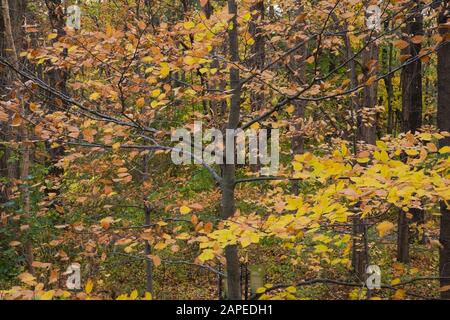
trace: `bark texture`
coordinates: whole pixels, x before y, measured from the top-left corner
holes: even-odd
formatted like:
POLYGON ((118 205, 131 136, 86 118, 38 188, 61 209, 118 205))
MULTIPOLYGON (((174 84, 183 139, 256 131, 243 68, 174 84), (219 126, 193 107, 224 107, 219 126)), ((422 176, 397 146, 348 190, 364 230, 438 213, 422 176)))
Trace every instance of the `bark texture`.
MULTIPOLYGON (((442 37, 447 41, 439 50, 437 54, 438 98, 438 107, 437 122, 439 130, 450 132, 450 44, 450 30, 448 27, 448 22, 450 18, 450 6, 449 1, 443 1, 443 6, 438 18, 439 26, 440 24, 439 32, 442 37), (447 26, 442 26, 447 22, 447 26)), ((440 236, 440 242, 442 246, 440 249, 440 256, 439 273, 441 278, 450 278, 450 210, 443 201, 441 207, 440 236)), ((440 140, 440 147, 446 146, 450 146, 450 138, 440 140)), ((440 292, 443 299, 450 299, 450 290, 440 292)), ((450 279, 441 279, 440 283, 441 287, 450 285, 450 279)))

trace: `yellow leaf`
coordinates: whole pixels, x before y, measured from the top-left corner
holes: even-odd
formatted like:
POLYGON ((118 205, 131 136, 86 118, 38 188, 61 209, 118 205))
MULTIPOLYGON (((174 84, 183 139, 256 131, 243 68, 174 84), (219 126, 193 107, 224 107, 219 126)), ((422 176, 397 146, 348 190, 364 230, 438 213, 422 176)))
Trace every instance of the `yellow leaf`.
POLYGON ((376 140, 376 145, 379 149, 383 150, 387 150, 387 146, 385 142, 380 140, 378 140, 377 142, 376 140))
POLYGON ((312 54, 310 57, 306 59, 306 62, 312 64, 315 60, 315 58, 312 54))
POLYGON ((101 95, 97 92, 92 93, 89 97, 89 99, 94 101, 98 99, 100 96, 101 95))
POLYGON ((182 215, 183 215, 187 214, 191 212, 191 209, 190 208, 186 206, 181 206, 179 210, 182 215))
POLYGON ((192 21, 187 21, 189 22, 185 22, 183 25, 185 29, 189 30, 194 28, 195 27, 195 23, 192 21))
POLYGON ((141 300, 152 300, 152 294, 150 292, 146 292, 143 299, 141 300))
POLYGON ((156 101, 152 101, 150 105, 153 109, 154 108, 158 107, 159 104, 158 101, 154 100, 156 101))
POLYGON ((256 292, 257 293, 263 293, 267 290, 265 289, 267 288, 261 287, 257 289, 256 292))
POLYGON ((286 108, 286 111, 290 114, 291 114, 295 111, 295 107, 292 105, 290 105, 290 106, 286 108))
POLYGON ((143 58, 142 57, 142 61, 145 63, 149 63, 153 61, 153 58, 151 56, 147 56, 143 58))
POLYGON ((370 159, 368 157, 364 157, 362 158, 358 158, 356 159, 358 163, 364 164, 365 163, 369 162, 370 159))
POLYGON ((29 106, 29 107, 32 112, 36 112, 38 110, 39 106, 39 105, 34 103, 30 103, 29 106))
POLYGON ((168 63, 162 63, 161 66, 160 74, 161 78, 163 78, 167 77, 170 73, 170 68, 168 63))
POLYGON ((439 149, 439 153, 442 154, 449 153, 450 151, 450 146, 445 146, 439 149))
POLYGON ((348 149, 346 145, 344 144, 342 144, 341 147, 341 154, 344 156, 346 156, 348 152, 348 149))
POLYGON ((243 21, 246 22, 250 21, 251 17, 251 14, 248 12, 246 13, 242 16, 243 21))
POLYGON ((295 171, 301 171, 303 169, 303 165, 301 163, 297 162, 293 162, 292 164, 295 171))
POLYGON ((116 144, 115 142, 112 146, 112 148, 114 151, 118 151, 116 150, 120 149, 121 144, 118 142, 116 144))
POLYGON ((315 247, 315 251, 313 252, 318 253, 324 253, 328 251, 328 247, 322 244, 317 245, 315 247))
POLYGON ((47 38, 48 40, 52 40, 56 38, 57 38, 57 34, 55 33, 51 33, 49 34, 48 34, 47 38))
POLYGON ((103 229, 108 230, 110 226, 110 224, 115 220, 111 217, 107 217, 100 220, 100 223, 103 229))
POLYGON ((20 280, 26 284, 31 285, 36 285, 36 278, 31 274, 27 272, 26 272, 19 274, 18 277, 20 280))
POLYGON ((161 250, 164 249, 167 245, 163 242, 159 242, 153 247, 157 250, 161 250))
POLYGON ((404 299, 406 295, 406 291, 403 289, 400 289, 396 290, 396 291, 394 295, 394 299, 398 300, 402 300, 404 299))
POLYGON ((85 292, 88 294, 90 294, 92 292, 93 286, 93 281, 90 279, 89 279, 86 284, 85 288, 85 292))
POLYGON ((412 149, 408 149, 404 151, 406 152, 405 153, 409 156, 414 156, 419 154, 420 153, 416 150, 412 149))
POLYGON ((184 62, 188 65, 190 66, 195 64, 197 63, 197 59, 193 58, 195 57, 188 56, 186 58, 185 56, 184 62))
POLYGON ((380 161, 385 162, 387 162, 389 159, 389 157, 386 151, 382 150, 384 151, 381 151, 380 156, 380 161))
POLYGON ((424 132, 426 133, 421 133, 419 136, 422 140, 427 141, 431 141, 432 139, 432 135, 430 133, 424 132))
POLYGON ((244 248, 248 247, 251 244, 251 240, 249 238, 245 237, 246 238, 241 239, 241 246, 244 248))
POLYGON ((55 292, 54 290, 50 290, 38 295, 38 298, 41 300, 52 300, 53 296, 54 296, 55 292))
POLYGON ((130 300, 136 300, 137 296, 138 296, 138 292, 137 290, 133 290, 130 295, 130 300))
POLYGON ((158 97, 161 93, 161 90, 160 89, 156 89, 151 92, 151 96, 154 98, 158 97))
POLYGON ((295 293, 297 291, 296 287, 292 286, 289 287, 285 290, 290 293, 295 293))
POLYGON ((210 249, 205 249, 200 255, 199 257, 198 257, 201 262, 206 262, 204 261, 210 260, 214 258, 214 251, 210 249))
POLYGON ((378 224, 376 228, 380 236, 380 237, 384 237, 387 234, 394 228, 394 224, 388 221, 384 221, 379 224, 378 224))
POLYGON ((145 104, 145 98, 142 97, 140 98, 136 101, 136 106, 140 108, 142 108, 145 104))

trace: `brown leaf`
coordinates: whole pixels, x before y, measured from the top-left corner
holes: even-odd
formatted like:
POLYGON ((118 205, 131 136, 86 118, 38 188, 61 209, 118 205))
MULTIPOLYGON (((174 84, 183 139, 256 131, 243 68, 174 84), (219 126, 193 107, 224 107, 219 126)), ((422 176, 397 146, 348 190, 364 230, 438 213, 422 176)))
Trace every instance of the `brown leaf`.
POLYGON ((400 49, 404 49, 409 46, 409 43, 407 41, 401 40, 396 40, 398 41, 394 41, 394 43, 393 43, 396 48, 400 49))
POLYGON ((20 126, 22 123, 22 119, 20 115, 16 113, 13 116, 11 124, 11 126, 16 127, 20 126))
POLYGON ((445 292, 450 290, 450 285, 446 285, 441 287, 440 287, 439 291, 441 292, 445 292))

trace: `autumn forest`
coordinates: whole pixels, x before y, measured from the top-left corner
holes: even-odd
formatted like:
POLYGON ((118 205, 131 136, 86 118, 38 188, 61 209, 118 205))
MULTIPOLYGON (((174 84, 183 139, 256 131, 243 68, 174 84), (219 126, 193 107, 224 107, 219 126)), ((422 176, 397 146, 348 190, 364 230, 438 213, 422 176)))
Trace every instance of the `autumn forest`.
POLYGON ((0 0, 0 300, 415 300, 450 299, 450 0, 0 0))

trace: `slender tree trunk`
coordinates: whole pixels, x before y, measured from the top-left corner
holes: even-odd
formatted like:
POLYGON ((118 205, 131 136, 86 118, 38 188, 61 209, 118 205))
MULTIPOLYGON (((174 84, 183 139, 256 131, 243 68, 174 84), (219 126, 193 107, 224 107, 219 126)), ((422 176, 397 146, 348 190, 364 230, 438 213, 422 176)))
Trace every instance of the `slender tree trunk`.
MULTIPOLYGON (((386 97, 388 107, 387 114, 387 134, 393 134, 393 117, 394 117, 392 101, 393 95, 393 91, 392 76, 390 73, 392 69, 393 46, 390 42, 389 45, 384 47, 382 53, 383 59, 382 57, 383 63, 383 74, 388 74, 384 79, 384 84, 385 84, 387 99, 386 97)), ((385 22, 385 30, 389 30, 389 22, 385 22)))
MULTIPOLYGON (((250 9, 253 14, 250 22, 249 23, 249 31, 252 36, 254 40, 254 44, 252 45, 251 52, 250 66, 254 72, 258 73, 263 69, 265 61, 265 40, 260 25, 264 18, 265 14, 264 9, 265 11, 264 0, 258 0, 250 9)), ((262 92, 264 89, 264 84, 258 84, 258 87, 253 89, 250 96, 251 104, 251 110, 256 111, 260 110, 264 103, 264 93, 262 92)))
MULTIPOLYGON (((259 0, 251 6, 250 10, 252 13, 252 18, 249 23, 249 31, 254 41, 251 50, 251 56, 249 66, 254 73, 259 73, 264 68, 265 58, 265 40, 262 32, 261 23, 265 16, 265 11, 264 0, 259 0)), ((264 91, 264 84, 256 82, 254 88, 253 86, 250 92, 250 99, 251 111, 254 112, 261 110, 264 105, 265 99, 263 89, 264 91)), ((250 166, 252 172, 258 172, 261 167, 258 160, 258 163, 250 166)))
MULTIPOLYGON (((299 100, 293 100, 294 112, 294 126, 295 132, 291 142, 293 155, 304 154, 304 138, 301 131, 304 117, 306 102, 299 100)), ((292 66, 296 80, 303 86, 306 82, 306 70, 305 65, 306 49, 306 45, 302 45, 293 57, 292 66)), ((301 1, 297 1, 297 6, 294 19, 297 26, 293 31, 297 33, 304 27, 304 23, 299 20, 299 18, 303 11, 303 7, 301 1)), ((292 190, 293 194, 299 194, 299 182, 295 180, 292 184, 292 190)), ((296 36, 296 34, 294 36, 294 41, 293 45, 297 45, 298 41, 299 43, 305 40, 296 36)))
MULTIPOLYGON (((210 100, 210 109, 213 114, 213 117, 216 117, 220 114, 221 110, 219 109, 219 105, 218 100, 214 98, 210 100)), ((202 9, 205 14, 205 15, 208 20, 211 18, 214 9, 211 3, 211 1, 208 1, 203 7, 202 9)), ((207 85, 208 89, 211 89, 216 90, 218 86, 218 81, 215 79, 211 79, 213 80, 208 81, 207 85)), ((210 67, 212 69, 218 69, 219 67, 219 60, 215 57, 212 61, 210 67)), ((217 48, 213 47, 214 48, 210 51, 212 56, 216 56, 217 48)))
POLYGON ((376 107, 377 103, 378 82, 370 80, 377 76, 378 66, 378 60, 379 48, 375 40, 376 32, 372 31, 372 35, 367 36, 366 41, 370 42, 362 53, 363 82, 366 83, 363 90, 363 95, 362 104, 360 107, 360 112, 359 117, 362 117, 361 124, 359 127, 359 139, 369 144, 375 144, 376 139, 377 117, 376 107), (367 82, 371 81, 371 83, 367 82))
MULTIPOLYGON (((421 61, 419 59, 414 62, 409 64, 402 69, 401 77, 402 93, 402 126, 404 132, 416 132, 422 124, 422 80, 421 61)), ((412 208, 407 212, 400 210, 399 214, 398 227, 397 260, 404 263, 409 263, 410 259, 409 254, 409 244, 412 234, 410 228, 412 222, 418 226, 422 225, 424 221, 424 214, 423 210, 412 208)), ((409 41, 409 46, 402 50, 402 54, 413 57, 418 55, 422 45, 411 42, 411 38, 417 35, 423 35, 423 19, 418 1, 414 1, 411 15, 407 20, 406 27, 404 31, 407 36, 406 41, 409 41)))
MULTIPOLYGON (((150 258, 149 259, 149 255, 151 255, 151 247, 150 243, 147 239, 145 242, 146 272, 146 291, 152 294, 152 296, 154 295, 153 286, 153 264, 150 258)), ((145 218, 145 225, 150 225, 151 221, 151 207, 147 204, 146 203, 144 208, 145 218)))
MULTIPOLYGON (((17 161, 13 160, 14 150, 7 144, 0 144, 0 175, 7 178, 8 182, 1 186, 0 191, 0 201, 5 202, 9 201, 12 192, 11 189, 13 180, 18 178, 18 165, 17 161)), ((8 93, 7 88, 11 86, 13 81, 13 73, 6 68, 0 68, 0 96, 6 96, 8 93)), ((7 142, 16 141, 17 139, 17 133, 15 128, 10 126, 8 122, 0 122, 0 136, 3 141, 7 142)), ((3 20, 3 14, 0 14, 0 54, 7 57, 10 53, 5 36, 5 24, 3 20)), ((6 113, 8 117, 12 113, 0 109, 1 111, 6 113)))
MULTIPOLYGON (((355 274, 359 280, 363 281, 365 277, 365 267, 367 264, 367 255, 364 244, 365 235, 363 225, 364 221, 360 217, 358 212, 356 212, 352 219, 352 234, 353 238, 352 247, 352 267, 355 274)), ((358 96, 350 97, 350 111, 352 115, 352 125, 353 151, 355 155, 358 152, 356 143, 359 139, 359 132, 358 128, 361 124, 360 119, 357 115, 358 110, 360 109, 358 96)), ((358 85, 355 62, 353 58, 349 63, 349 74, 351 86, 354 88, 358 85)), ((345 33, 344 38, 346 54, 345 60, 350 60, 353 54, 349 37, 345 33)), ((348 30, 347 26, 344 30, 348 30)))
MULTIPOLYGON (((9 18, 8 25, 10 24, 12 32, 12 40, 10 39, 11 35, 6 32, 6 24, 3 18, 3 14, 0 14, 0 52, 3 56, 10 57, 11 61, 15 60, 11 55, 14 51, 16 54, 22 50, 23 38, 23 31, 22 26, 24 22, 24 15, 27 3, 27 0, 9 0, 9 9, 10 13, 9 18), (13 46, 9 43, 13 41, 14 43, 15 51, 12 50, 13 46)), ((5 146, 5 152, 3 156, 8 181, 12 181, 20 178, 20 161, 15 160, 14 150, 8 146, 5 146)), ((8 96, 10 88, 14 86, 14 82, 17 78, 15 73, 7 68, 0 68, 0 95, 8 96)), ((5 141, 16 142, 20 140, 20 128, 12 127, 6 122, 1 124, 5 137, 5 141)), ((11 194, 11 189, 12 183, 5 184, 5 195, 7 200, 11 194)))
MULTIPOLYGON (((438 100, 437 123, 439 130, 450 132, 450 44, 450 30, 447 26, 450 19, 450 5, 449 1, 442 1, 443 6, 438 18, 439 28, 439 33, 447 43, 440 48, 437 54, 438 100)), ((440 245, 441 243, 440 253, 439 274, 441 278, 448 278, 446 279, 441 279, 440 283, 441 287, 450 286, 450 208, 443 202, 441 202, 440 235, 440 245)), ((450 138, 440 139, 440 147, 446 146, 450 146, 450 138)), ((450 290, 441 291, 441 297, 444 299, 450 299, 450 290)))
MULTIPOLYGON (((46 4, 48 9, 48 15, 49 21, 52 27, 56 32, 57 36, 54 41, 55 42, 61 41, 61 40, 66 34, 65 29, 66 22, 65 15, 64 0, 46 0, 46 4)), ((56 67, 47 73, 49 84, 55 89, 62 93, 66 94, 67 92, 66 84, 68 76, 66 70, 56 67)), ((49 165, 51 166, 51 173, 57 175, 61 175, 62 173, 61 169, 54 166, 60 157, 64 155, 64 148, 61 146, 51 148, 50 144, 47 144, 47 149, 49 153, 51 162, 49 165)), ((48 98, 49 104, 48 109, 52 112, 58 111, 58 106, 61 107, 63 103, 52 95, 48 95, 47 100, 48 98)), ((61 58, 65 58, 67 55, 67 49, 64 49, 61 58)))
MULTIPOLYGON (((352 268, 355 275, 362 283, 365 279, 365 270, 368 263, 368 255, 366 243, 367 241, 365 224, 365 220, 360 218, 359 206, 356 204, 354 215, 352 219, 352 235, 353 239, 352 246, 352 268)), ((358 149, 357 140, 363 140, 361 128, 362 124, 361 111, 361 102, 358 96, 356 95, 350 98, 350 110, 351 116, 353 153, 358 154, 358 149)), ((348 71, 351 87, 353 88, 357 87, 358 83, 355 60, 352 58, 354 55, 349 38, 347 34, 348 26, 344 23, 343 33, 343 37, 345 48, 345 59, 348 60, 348 71)), ((367 56, 369 54, 373 55, 373 50, 369 50, 369 52, 364 52, 365 57, 363 58, 364 62, 368 60, 367 56)), ((370 92, 369 90, 365 89, 365 93, 370 92)), ((338 18, 334 16, 335 22, 338 18)))
MULTIPOLYGON (((30 223, 31 214, 30 201, 30 193, 28 183, 28 179, 30 172, 30 151, 28 135, 28 129, 25 121, 23 119, 20 127, 21 153, 20 178, 21 182, 20 188, 23 212, 23 217, 30 223)), ((21 34, 20 30, 13 30, 13 25, 11 21, 10 8, 8 0, 1 0, 2 8, 2 13, 5 30, 5 37, 9 53, 15 67, 19 67, 18 53, 14 36, 14 34, 21 34)), ((34 262, 32 240, 28 237, 24 245, 25 257, 27 269, 29 273, 34 274, 33 260, 34 262)), ((24 103, 19 95, 19 100, 21 101, 20 112, 22 116, 25 112, 24 103)))
POLYGON ((409 254, 409 220, 405 212, 400 209, 399 211, 398 220, 397 244, 397 261, 404 263, 409 263, 410 259, 409 254))
MULTIPOLYGON (((238 253, 238 249, 236 245, 230 245, 225 248, 228 295, 228 299, 235 300, 241 300, 240 270, 238 253)), ((225 163, 223 166, 222 201, 222 215, 223 219, 227 219, 235 214, 235 169, 234 159, 226 159, 234 164, 225 163)), ((241 94, 239 69, 235 67, 230 67, 230 85, 233 92, 231 99, 231 105, 227 129, 237 129, 240 119, 240 104, 241 94)), ((237 5, 235 0, 228 0, 228 12, 234 16, 231 21, 232 25, 229 29, 229 50, 232 62, 239 62, 237 11, 237 5)))
MULTIPOLYGON (((414 133, 422 126, 422 81, 421 60, 419 59, 403 67, 401 74, 402 98, 402 115, 403 131, 406 132, 410 131, 414 133)), ((407 23, 404 32, 407 36, 404 40, 409 42, 409 46, 402 50, 402 55, 404 55, 412 57, 417 56, 421 48, 421 44, 411 42, 411 38, 417 35, 423 35, 423 20, 419 5, 417 1, 414 1, 414 8, 412 9, 411 16, 407 19, 407 23)))

